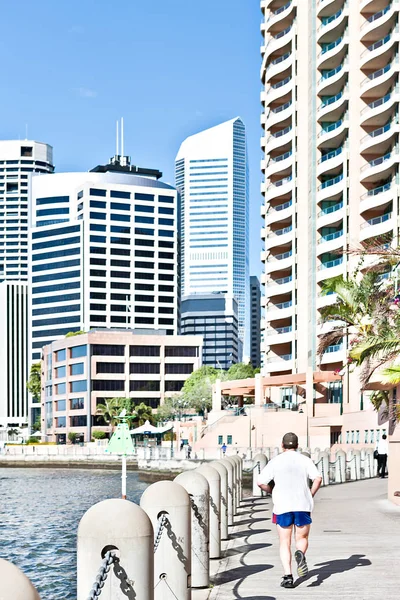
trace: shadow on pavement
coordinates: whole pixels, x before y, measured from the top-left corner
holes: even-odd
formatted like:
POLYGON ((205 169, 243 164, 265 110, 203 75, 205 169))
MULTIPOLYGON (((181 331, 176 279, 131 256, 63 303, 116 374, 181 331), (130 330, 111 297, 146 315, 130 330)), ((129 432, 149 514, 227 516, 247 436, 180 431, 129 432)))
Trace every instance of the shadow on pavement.
MULTIPOLYGON (((246 553, 248 550, 248 545, 243 545, 245 546, 239 546, 229 549, 224 552, 224 558, 229 557, 237 555, 246 553)), ((252 551, 259 550, 265 548, 271 547, 273 545, 269 543, 264 543, 262 544, 251 544, 251 549, 252 551)))
POLYGON ((243 564, 242 566, 233 568, 229 570, 217 573, 214 579, 214 585, 220 585, 231 582, 236 580, 240 580, 239 584, 241 583, 248 577, 273 568, 273 565, 268 564, 250 565, 243 564))
POLYGON ((336 574, 340 574, 351 570, 358 567, 369 566, 372 564, 370 560, 364 557, 366 555, 356 554, 346 559, 338 559, 321 563, 315 565, 315 567, 322 567, 319 569, 314 569, 309 572, 306 577, 298 579, 295 586, 301 585, 315 576, 318 578, 306 587, 315 587, 319 586, 330 577, 336 574))

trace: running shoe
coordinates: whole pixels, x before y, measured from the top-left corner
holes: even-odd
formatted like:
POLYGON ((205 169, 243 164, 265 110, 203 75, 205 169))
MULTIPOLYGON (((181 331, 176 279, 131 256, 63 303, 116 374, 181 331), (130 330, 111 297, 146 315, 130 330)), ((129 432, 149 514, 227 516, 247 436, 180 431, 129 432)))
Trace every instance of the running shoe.
POLYGON ((292 575, 286 575, 282 578, 281 587, 286 588, 294 588, 294 584, 293 577, 292 575))
POLYGON ((296 550, 295 555, 295 559, 297 563, 297 570, 299 577, 303 577, 307 575, 308 571, 308 568, 305 555, 302 551, 298 550, 296 550))

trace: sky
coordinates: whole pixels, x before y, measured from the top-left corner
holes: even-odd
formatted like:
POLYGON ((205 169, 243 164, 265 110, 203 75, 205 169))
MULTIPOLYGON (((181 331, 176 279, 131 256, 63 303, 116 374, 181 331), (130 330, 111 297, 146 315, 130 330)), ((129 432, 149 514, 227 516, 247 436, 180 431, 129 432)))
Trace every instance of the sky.
POLYGON ((181 143, 187 136, 237 116, 246 124, 250 174, 250 272, 259 276, 261 271, 260 255, 261 199, 260 100, 260 28, 261 16, 259 0, 132 0, 122 2, 99 0, 21 0, 3 3, 2 11, 2 33, 0 39, 2 62, 2 88, 0 98, 0 139, 27 138, 53 145, 56 171, 88 170, 98 164, 104 164, 115 152, 115 121, 123 115, 125 126, 125 154, 130 155, 134 164, 162 170, 166 182, 174 183, 174 159, 181 143))

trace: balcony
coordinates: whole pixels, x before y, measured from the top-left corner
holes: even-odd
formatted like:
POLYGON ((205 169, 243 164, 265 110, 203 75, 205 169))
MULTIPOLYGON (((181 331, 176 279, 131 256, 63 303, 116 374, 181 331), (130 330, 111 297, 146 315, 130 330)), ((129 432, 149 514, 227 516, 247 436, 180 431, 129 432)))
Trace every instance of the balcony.
POLYGON ((387 147, 392 145, 391 140, 392 136, 399 133, 399 126, 395 119, 392 121, 370 132, 361 139, 360 146, 360 152, 363 153, 367 151, 373 149, 373 154, 378 154, 384 152, 387 148, 387 147))
POLYGON ((399 155, 397 150, 392 150, 384 155, 366 163, 362 166, 360 180, 365 183, 379 181, 389 177, 394 166, 399 160, 399 155))
POLYGON ((265 273, 270 273, 280 271, 286 271, 291 268, 293 263, 293 259, 292 250, 287 251, 276 255, 269 255, 266 261, 265 268, 265 273))
POLYGON ((363 108, 361 112, 361 125, 366 126, 382 126, 387 122, 391 115, 394 105, 398 102, 399 94, 398 96, 399 89, 397 85, 396 87, 382 97, 378 98, 363 108))
POLYGON ((266 121, 266 128, 269 129, 277 124, 289 119, 289 121, 293 113, 292 104, 291 100, 279 106, 270 109, 270 112, 266 121))
POLYGON ((293 329, 292 325, 284 327, 270 328, 266 330, 266 343, 269 347, 279 344, 290 343, 293 339, 293 329))
POLYGON ((319 238, 317 243, 318 247, 317 251, 317 255, 320 255, 324 253, 331 252, 337 250, 343 246, 343 229, 331 233, 330 234, 324 235, 319 238))
POLYGON ((291 293, 293 288, 293 279, 292 275, 288 275, 277 279, 268 279, 266 283, 266 292, 269 298, 276 296, 280 296, 281 295, 291 293))
POLYGON ((321 123, 322 129, 318 134, 317 138, 318 142, 317 144, 319 148, 330 147, 338 142, 337 138, 345 135, 345 131, 348 127, 347 118, 347 113, 342 118, 335 122, 331 123, 321 123))
POLYGON ((389 202, 393 200, 393 196, 395 192, 395 187, 392 183, 392 181, 384 184, 370 190, 369 190, 361 196, 360 207, 360 212, 361 214, 366 211, 380 206, 389 202))
POLYGON ((292 200, 289 200, 281 204, 274 206, 269 205, 267 212, 265 220, 266 226, 276 222, 283 221, 287 220, 291 215, 293 211, 292 208, 292 200))
POLYGON ((273 11, 270 12, 270 15, 266 23, 268 30, 270 30, 278 23, 285 23, 291 15, 291 12, 294 7, 294 3, 290 0, 290 1, 286 3, 282 6, 273 11))
POLYGON ((291 143, 293 135, 292 130, 292 125, 284 128, 276 132, 270 134, 266 141, 265 152, 268 154, 273 150, 280 147, 285 145, 291 143))
POLYGON ((274 174, 283 172, 282 174, 290 172, 292 168, 293 162, 292 157, 293 155, 292 150, 290 150, 281 154, 280 154, 275 157, 269 156, 268 164, 265 170, 266 177, 269 177, 274 174))
POLYGON ((393 20, 392 18, 398 9, 398 0, 394 0, 374 14, 370 15, 362 25, 360 29, 360 38, 364 43, 373 39, 374 38, 383 36, 389 32, 393 27, 393 20))
POLYGON ((318 217, 320 217, 334 213, 343 208, 343 201, 341 201, 336 204, 325 208, 321 210, 318 214, 318 217))
POLYGON ((330 42, 334 40, 337 35, 336 29, 343 24, 348 13, 347 8, 347 1, 336 13, 328 16, 321 16, 321 24, 317 31, 317 42, 321 43, 326 42, 330 42))
MULTIPOLYGON (((361 83, 361 97, 367 101, 368 98, 375 97, 383 97, 389 90, 393 88, 393 85, 398 73, 399 66, 399 62, 398 58, 395 58, 382 67, 375 70, 368 74, 361 83)), ((392 59, 388 56, 388 60, 392 59)))
POLYGON ((276 355, 272 357, 267 358, 267 372, 271 373, 281 371, 292 370, 293 366, 292 354, 287 354, 283 355, 276 355))
POLYGON ((268 61, 268 58, 272 53, 277 51, 282 48, 290 42, 294 34, 294 28, 292 24, 285 29, 281 31, 275 35, 271 36, 265 48, 264 60, 268 61))
POLYGON ((283 228, 272 231, 267 235, 266 249, 268 249, 279 246, 286 245, 291 242, 292 238, 292 224, 283 228))
POLYGON ((292 76, 288 76, 283 79, 273 84, 271 84, 266 95, 266 102, 269 106, 271 104, 279 98, 286 96, 292 91, 293 85, 293 81, 292 76))
POLYGON ((348 72, 348 63, 346 58, 343 62, 336 67, 332 69, 322 72, 322 75, 317 84, 317 94, 320 95, 335 96, 340 92, 344 85, 344 77, 346 77, 348 72))
POLYGON ((341 174, 327 180, 323 182, 318 186, 317 195, 317 201, 320 202, 323 200, 336 195, 343 191, 344 187, 344 177, 342 172, 341 174))
POLYGON ((292 180, 292 175, 289 176, 272 183, 268 186, 266 192, 265 197, 266 201, 271 201, 271 200, 288 194, 292 192, 293 187, 292 180))
POLYGON ((343 343, 331 345, 325 351, 321 359, 321 364, 327 364, 332 363, 343 362, 344 350, 343 343))
POLYGON ((343 271, 343 256, 321 263, 317 268, 317 281, 320 281, 340 275, 343 271))
POLYGON ((335 169, 338 169, 342 167, 344 158, 343 153, 343 146, 341 146, 325 154, 318 160, 317 167, 317 176, 319 176, 323 173, 326 173, 335 169))
POLYGON ((367 47, 361 54, 360 66, 361 70, 367 68, 372 69, 378 69, 383 67, 389 61, 393 46, 399 40, 398 31, 398 25, 396 25, 391 32, 367 47))
POLYGON ((361 225, 360 237, 360 241, 364 241, 373 237, 381 236, 388 233, 392 231, 393 227, 392 211, 384 214, 370 219, 365 222, 361 225))
POLYGON ((292 63, 292 52, 287 52, 282 55, 271 61, 264 71, 264 76, 262 79, 262 83, 268 83, 271 79, 279 74, 284 72, 291 67, 292 63))

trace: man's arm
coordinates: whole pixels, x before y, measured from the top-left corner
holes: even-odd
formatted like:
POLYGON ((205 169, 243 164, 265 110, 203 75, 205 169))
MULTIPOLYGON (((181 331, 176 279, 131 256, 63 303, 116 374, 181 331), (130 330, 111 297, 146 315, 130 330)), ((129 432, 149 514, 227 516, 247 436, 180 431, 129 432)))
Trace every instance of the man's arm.
POLYGON ((312 497, 314 497, 317 492, 320 488, 322 483, 322 478, 323 477, 319 476, 315 478, 312 485, 311 490, 312 497))
POLYGON ((258 483, 258 486, 264 491, 269 494, 273 493, 272 492, 272 487, 268 484, 266 484, 258 483))
POLYGON ((274 476, 273 467, 270 461, 263 469, 260 474, 257 481, 257 485, 264 491, 271 494, 272 488, 268 484, 273 480, 274 476))

